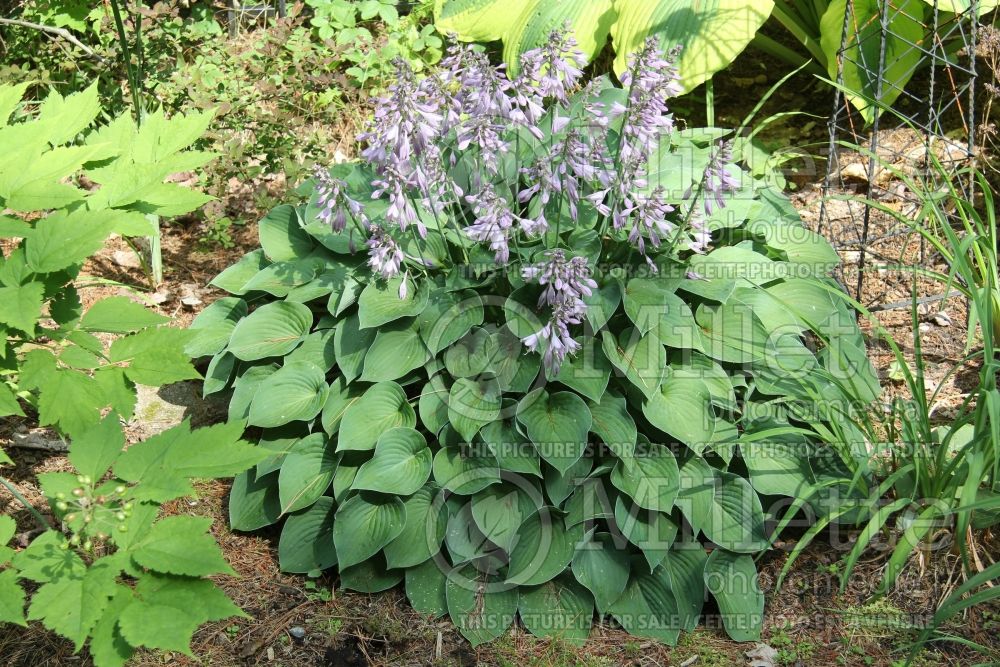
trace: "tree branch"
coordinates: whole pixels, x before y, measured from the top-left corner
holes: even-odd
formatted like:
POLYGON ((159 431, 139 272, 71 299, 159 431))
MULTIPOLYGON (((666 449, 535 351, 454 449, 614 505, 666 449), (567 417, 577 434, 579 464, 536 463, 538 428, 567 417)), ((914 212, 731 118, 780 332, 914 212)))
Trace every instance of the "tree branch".
POLYGON ((103 62, 105 59, 91 48, 82 42, 66 29, 15 19, 4 18, 0 17, 0 24, 6 24, 19 26, 37 30, 58 36, 68 41, 83 51, 86 55, 97 59, 103 62))

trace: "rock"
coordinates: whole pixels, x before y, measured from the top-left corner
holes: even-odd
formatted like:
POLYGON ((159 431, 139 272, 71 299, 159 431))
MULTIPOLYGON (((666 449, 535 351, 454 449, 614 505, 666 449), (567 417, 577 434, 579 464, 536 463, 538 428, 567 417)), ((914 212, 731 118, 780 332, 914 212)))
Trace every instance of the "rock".
POLYGON ((306 633, 305 629, 299 625, 294 627, 290 628, 289 633, 293 638, 298 639, 302 639, 305 637, 306 633))
POLYGON ((116 264, 124 268, 141 268, 141 263, 137 254, 133 251, 117 250, 113 252, 112 258, 115 263, 116 264))
POLYGON ((950 316, 946 312, 942 310, 934 314, 932 317, 933 322, 939 326, 944 327, 948 327, 952 325, 953 321, 950 316))
POLYGON ((778 651, 767 644, 757 643, 754 648, 744 653, 749 660, 749 667, 776 667, 776 661, 778 657, 778 651))

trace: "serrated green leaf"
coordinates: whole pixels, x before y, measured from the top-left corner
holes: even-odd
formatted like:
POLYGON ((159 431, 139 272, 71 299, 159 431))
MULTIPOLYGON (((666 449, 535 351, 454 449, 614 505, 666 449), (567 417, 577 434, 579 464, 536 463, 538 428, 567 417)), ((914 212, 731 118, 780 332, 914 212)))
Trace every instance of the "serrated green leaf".
POLYGON ((17 582, 18 574, 15 570, 9 569, 0 573, 0 622, 15 624, 24 627, 28 626, 24 614, 25 598, 25 593, 17 582))
POLYGON ((188 331, 166 327, 155 327, 115 340, 109 351, 109 359, 116 364, 128 364, 125 370, 126 374, 133 382, 150 386, 161 386, 188 379, 200 379, 200 375, 194 368, 183 348, 191 337, 188 331))
POLYGON ((69 460, 81 475, 88 475, 94 480, 100 480, 111 467, 124 450, 125 438, 117 414, 111 413, 94 427, 74 438, 70 445, 69 460))
POLYGON ((113 556, 96 560, 82 576, 61 578, 44 584, 34 595, 29 609, 28 620, 40 620, 45 627, 73 641, 77 652, 81 649, 94 625, 98 621, 109 601, 116 591, 115 580, 121 570, 118 558, 113 556))
POLYGON ((0 323, 25 332, 29 334, 33 334, 42 309, 44 285, 38 282, 33 282, 15 287, 0 287, 0 323))
POLYGON ((13 566, 18 570, 21 577, 37 582, 44 583, 60 579, 80 579, 87 568, 82 560, 74 551, 61 548, 66 540, 61 534, 53 530, 49 530, 33 540, 29 546, 15 555, 12 560, 13 566))
POLYGON ((171 319, 155 313, 126 297, 109 297, 100 300, 91 305, 81 320, 81 327, 86 330, 91 331, 115 333, 126 333, 168 322, 171 319))
POLYGON ((220 548, 208 531, 212 522, 211 517, 169 516, 157 521, 145 536, 130 548, 129 552, 132 558, 141 565, 157 572, 196 577, 222 573, 236 574, 223 557, 220 548))

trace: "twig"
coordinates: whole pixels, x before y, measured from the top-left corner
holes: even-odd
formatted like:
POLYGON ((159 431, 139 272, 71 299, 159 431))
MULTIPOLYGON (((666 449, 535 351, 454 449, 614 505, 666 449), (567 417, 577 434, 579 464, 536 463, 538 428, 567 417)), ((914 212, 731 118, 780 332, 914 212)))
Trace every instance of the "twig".
POLYGON ((107 62, 105 58, 83 43, 67 30, 63 28, 55 27, 31 22, 18 19, 0 18, 0 24, 6 24, 19 26, 37 30, 61 37, 82 50, 87 55, 103 62, 107 62))

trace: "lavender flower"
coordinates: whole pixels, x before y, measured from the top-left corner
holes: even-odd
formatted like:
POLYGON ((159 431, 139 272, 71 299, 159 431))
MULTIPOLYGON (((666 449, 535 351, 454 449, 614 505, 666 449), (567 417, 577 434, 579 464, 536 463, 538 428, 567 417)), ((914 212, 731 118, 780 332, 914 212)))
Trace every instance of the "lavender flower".
POLYGON ((541 98, 553 98, 565 105, 568 100, 568 93, 575 85, 582 74, 582 69, 587 63, 587 57, 576 48, 577 43, 570 33, 568 24, 560 30, 555 30, 550 33, 547 42, 544 46, 526 52, 521 56, 522 78, 536 86, 541 98))
POLYGON ((318 165, 314 168, 313 175, 316 182, 317 203, 322 209, 317 217, 330 225, 334 232, 342 232, 346 226, 347 217, 348 213, 363 226, 367 227, 369 222, 362 205, 347 194, 347 185, 343 180, 332 177, 327 169, 318 165))
POLYGON ((386 279, 392 278, 400 273, 400 269, 405 256, 397 242, 379 225, 371 225, 371 236, 366 243, 369 249, 369 258, 368 263, 371 270, 386 279))
POLYGON ((473 224, 466 227, 464 231, 471 239, 481 242, 489 242, 491 250, 495 251, 495 259, 498 264, 505 265, 509 260, 509 238, 515 223, 519 219, 511 210, 507 202, 498 195, 491 185, 487 184, 481 192, 476 195, 465 197, 472 206, 476 218, 473 224))
POLYGON ((713 211, 713 201, 720 209, 726 206, 724 195, 739 189, 740 183, 729 171, 727 167, 733 162, 732 147, 732 141, 725 141, 719 145, 712 155, 704 171, 702 186, 704 190, 704 210, 707 215, 711 215, 713 211))
POLYGON ((674 225, 665 219, 667 214, 675 209, 663 200, 664 188, 658 187, 647 197, 642 199, 636 204, 632 218, 633 225, 628 238, 630 243, 635 246, 641 255, 646 256, 645 237, 648 237, 654 247, 659 247, 661 238, 673 231, 674 225))
POLYGON ((622 76, 622 82, 629 87, 628 106, 618 105, 610 110, 611 116, 624 115, 621 134, 620 158, 621 162, 630 162, 637 158, 647 160, 660 134, 673 131, 673 119, 666 104, 666 100, 680 93, 679 74, 675 63, 680 50, 676 49, 664 58, 655 37, 650 37, 645 42, 642 49, 629 58, 629 67, 622 76))
POLYGON ((566 355, 574 353, 580 347, 569 332, 569 325, 580 324, 588 308, 582 297, 591 295, 598 285, 591 277, 586 258, 577 256, 567 261, 563 250, 557 249, 545 252, 548 261, 523 268, 522 275, 525 280, 534 280, 545 288, 538 301, 538 308, 549 306, 553 310, 550 320, 538 331, 521 340, 532 351, 537 351, 544 345, 543 361, 551 377, 557 375, 566 355))
POLYGON ((385 218, 399 227, 401 231, 406 231, 410 224, 415 223, 422 238, 426 236, 426 228, 421 221, 409 195, 409 190, 413 185, 407 177, 397 169, 391 167, 387 167, 382 170, 382 176, 372 181, 373 188, 372 199, 379 199, 388 192, 389 205, 385 214, 385 218))
POLYGON ((711 232, 708 230, 706 222, 699 214, 693 213, 690 220, 691 230, 693 237, 689 244, 689 249, 699 254, 705 253, 711 240, 711 232))

